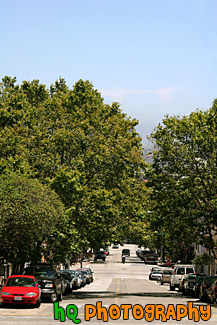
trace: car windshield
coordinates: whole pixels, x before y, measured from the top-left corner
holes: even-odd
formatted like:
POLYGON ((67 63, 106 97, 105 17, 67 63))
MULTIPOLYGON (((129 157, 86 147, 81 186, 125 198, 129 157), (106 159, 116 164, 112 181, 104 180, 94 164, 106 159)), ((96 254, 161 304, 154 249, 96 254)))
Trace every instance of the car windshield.
POLYGON ((34 280, 35 279, 23 277, 12 277, 14 278, 9 278, 6 283, 5 286, 9 286, 12 287, 10 286, 23 287, 36 287, 36 284, 34 280))
POLYGON ((61 276, 65 279, 69 280, 71 277, 69 273, 62 273, 61 271, 61 276))
POLYGON ((55 275, 55 270, 51 268, 47 267, 28 267, 24 270, 24 274, 33 275, 36 277, 54 277, 55 275))
POLYGON ((189 279, 196 279, 197 276, 195 274, 191 274, 190 276, 189 274, 189 279))
POLYGON ((70 276, 75 276, 76 274, 77 273, 73 270, 64 270, 65 273, 68 273, 72 275, 70 276))
MULTIPOLYGON (((185 269, 183 268, 178 268, 177 271, 177 275, 180 275, 185 273, 185 269)), ((189 273, 190 273, 190 272, 189 271, 189 273)))
POLYGON ((186 268, 186 274, 194 273, 194 269, 192 268, 186 268))
POLYGON ((164 272, 163 270, 163 274, 170 275, 173 273, 173 272, 169 270, 165 270, 164 272))

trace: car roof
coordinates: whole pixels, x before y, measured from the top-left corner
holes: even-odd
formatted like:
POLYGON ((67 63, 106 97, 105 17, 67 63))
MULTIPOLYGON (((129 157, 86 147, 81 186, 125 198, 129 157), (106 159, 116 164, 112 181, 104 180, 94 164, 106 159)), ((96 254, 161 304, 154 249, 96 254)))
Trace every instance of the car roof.
POLYGON ((23 278, 21 277, 27 278, 31 278, 35 280, 35 277, 31 275, 12 275, 7 278, 13 278, 20 277, 23 278))
POLYGON ((192 264, 175 264, 175 267, 194 267, 194 265, 192 264))

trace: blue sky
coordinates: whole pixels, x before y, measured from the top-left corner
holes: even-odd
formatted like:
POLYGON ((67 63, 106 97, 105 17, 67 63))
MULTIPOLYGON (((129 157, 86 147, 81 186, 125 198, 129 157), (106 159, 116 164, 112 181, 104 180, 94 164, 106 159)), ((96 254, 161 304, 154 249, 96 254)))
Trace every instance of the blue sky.
POLYGON ((16 76, 18 81, 38 79, 48 86, 60 77, 64 78, 71 88, 78 79, 90 80, 95 88, 99 90, 107 103, 120 102, 122 110, 130 116, 139 120, 139 125, 137 129, 143 139, 143 144, 146 148, 146 137, 158 124, 165 114, 186 115, 198 108, 208 109, 217 95, 217 0, 211 0, 58 0, 0 0, 0 20, 1 36, 0 69, 1 78, 6 75, 16 76))

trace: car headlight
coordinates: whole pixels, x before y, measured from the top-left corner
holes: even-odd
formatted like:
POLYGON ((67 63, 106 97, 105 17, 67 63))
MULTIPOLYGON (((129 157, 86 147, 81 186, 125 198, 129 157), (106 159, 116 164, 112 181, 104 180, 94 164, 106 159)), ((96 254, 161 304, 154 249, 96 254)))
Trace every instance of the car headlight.
POLYGON ((27 293, 26 296, 32 297, 37 296, 37 293, 31 292, 29 293, 27 293))
POLYGON ((1 292, 1 295, 11 295, 11 293, 5 292, 1 292))
POLYGON ((45 288, 53 288, 54 287, 53 283, 46 283, 45 286, 45 288))

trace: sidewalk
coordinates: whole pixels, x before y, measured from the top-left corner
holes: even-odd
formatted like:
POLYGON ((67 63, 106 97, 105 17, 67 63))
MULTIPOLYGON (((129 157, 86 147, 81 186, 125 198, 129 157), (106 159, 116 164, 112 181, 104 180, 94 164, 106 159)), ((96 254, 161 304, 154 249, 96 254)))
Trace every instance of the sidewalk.
MULTIPOLYGON (((90 264, 93 263, 93 258, 91 258, 88 260, 82 261, 82 266, 83 268, 88 267, 89 267, 90 264)), ((74 263, 76 264, 71 264, 70 267, 70 269, 74 270, 80 268, 81 268, 81 263, 79 262, 74 263)))

